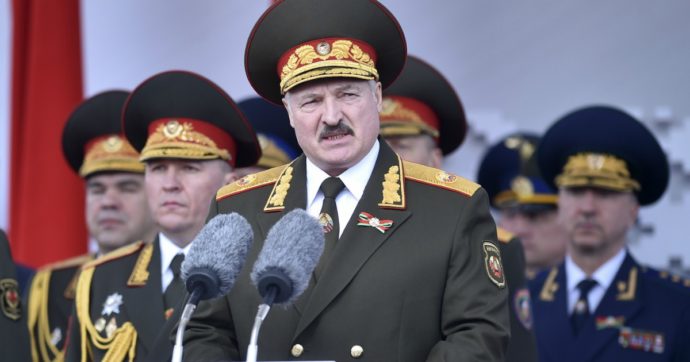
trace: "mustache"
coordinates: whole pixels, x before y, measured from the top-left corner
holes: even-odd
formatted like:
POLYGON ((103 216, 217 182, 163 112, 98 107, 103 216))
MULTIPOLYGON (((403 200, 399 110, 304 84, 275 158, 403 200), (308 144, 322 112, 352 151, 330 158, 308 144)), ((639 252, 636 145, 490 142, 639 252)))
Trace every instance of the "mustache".
POLYGON ((342 135, 354 135, 354 131, 347 125, 342 122, 340 122, 334 126, 330 125, 324 126, 320 133, 320 138, 324 138, 342 135))

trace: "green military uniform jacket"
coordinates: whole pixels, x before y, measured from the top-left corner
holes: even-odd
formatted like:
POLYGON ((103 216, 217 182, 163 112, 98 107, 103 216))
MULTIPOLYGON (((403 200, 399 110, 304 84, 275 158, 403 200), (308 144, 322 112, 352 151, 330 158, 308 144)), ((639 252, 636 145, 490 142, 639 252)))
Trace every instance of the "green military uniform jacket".
POLYGON ((66 361, 119 361, 132 359, 138 361, 162 361, 169 360, 172 354, 172 345, 168 338, 181 312, 180 308, 165 310, 161 285, 160 251, 158 238, 152 243, 138 242, 116 250, 84 265, 77 286, 75 302, 76 317, 70 331, 70 338, 66 352, 66 361))
MULTIPOLYGON (((263 324, 258 342, 259 360, 328 360, 345 361, 357 358, 362 361, 503 361, 509 337, 507 292, 496 245, 496 227, 489 213, 486 193, 478 185, 440 170, 403 161, 382 141, 380 151, 373 171, 351 219, 341 223, 345 228, 317 284, 311 285, 295 304, 286 309, 273 308, 263 324), (371 226, 358 226, 360 212, 366 212, 381 220, 390 220, 392 224, 384 233, 371 226)), ((271 226, 291 209, 306 207, 306 159, 302 155, 291 164, 248 176, 220 190, 210 214, 237 212, 248 219, 253 228, 254 243, 243 269, 228 296, 200 303, 185 333, 185 361, 242 360, 246 358, 246 350, 260 297, 248 276, 271 226)))
POLYGON ((68 326, 73 307, 76 285, 80 268, 83 264, 93 259, 92 255, 84 255, 43 267, 37 272, 32 281, 28 299, 28 315, 29 331, 31 339, 32 357, 34 361, 47 361, 62 360, 64 343, 67 338, 68 326))
POLYGON ((506 276, 509 293, 509 304, 511 337, 508 347, 506 358, 506 362, 524 362, 537 361, 536 339, 533 329, 533 315, 529 290, 525 273, 525 262, 524 251, 520 239, 503 229, 498 227, 497 234, 506 276))
POLYGON ((0 308, 2 313, 0 315, 0 345, 2 360, 13 361, 31 361, 29 342, 29 336, 27 328, 25 313, 22 309, 21 300, 18 289, 15 266, 12 260, 8 241, 4 231, 0 230, 0 308))

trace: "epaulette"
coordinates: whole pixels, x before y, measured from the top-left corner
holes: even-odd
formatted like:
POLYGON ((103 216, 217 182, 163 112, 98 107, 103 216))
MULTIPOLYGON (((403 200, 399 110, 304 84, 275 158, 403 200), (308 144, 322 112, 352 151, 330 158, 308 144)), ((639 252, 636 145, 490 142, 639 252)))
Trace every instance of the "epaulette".
POLYGON ((500 227, 497 227, 497 238, 500 242, 508 244, 515 236, 514 234, 500 227))
POLYGON ((666 270, 659 270, 654 268, 646 267, 642 267, 643 273, 658 279, 664 280, 672 284, 685 287, 686 288, 690 288, 690 279, 685 278, 680 275, 672 273, 666 270))
POLYGON ((124 246, 110 252, 98 258, 83 265, 82 269, 92 268, 110 261, 121 258, 125 256, 130 255, 138 251, 147 244, 143 241, 139 241, 128 245, 124 246))
POLYGON ((228 197, 250 190, 275 183, 283 171, 288 165, 283 165, 253 174, 247 175, 236 181, 223 187, 217 191, 216 196, 217 201, 222 199, 228 197))
POLYGON ((480 185, 459 176, 445 172, 445 171, 431 167, 407 161, 403 161, 404 172, 405 178, 415 181, 446 189, 452 191, 457 192, 470 197, 480 188, 480 185))
POLYGON ((56 270, 65 269, 73 267, 79 267, 84 264, 90 261, 94 258, 90 253, 82 255, 63 260, 45 265, 40 269, 52 270, 56 270))

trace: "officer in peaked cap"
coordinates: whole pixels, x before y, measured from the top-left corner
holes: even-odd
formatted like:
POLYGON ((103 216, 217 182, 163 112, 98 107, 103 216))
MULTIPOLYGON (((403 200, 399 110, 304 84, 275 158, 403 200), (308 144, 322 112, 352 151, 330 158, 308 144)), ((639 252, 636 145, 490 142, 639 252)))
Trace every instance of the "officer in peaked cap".
POLYGON ((518 132, 507 136, 500 140, 486 152, 480 165, 477 178, 479 183, 486 189, 490 197, 492 206, 500 212, 498 225, 515 234, 521 239, 525 252, 527 277, 531 278, 539 271, 559 264, 563 259, 567 242, 566 234, 557 219, 557 191, 548 184, 540 175, 534 155, 540 138, 532 133, 518 132))
POLYGON ((276 105, 261 98, 257 97, 252 97, 237 103, 242 112, 252 125, 256 132, 262 151, 262 155, 256 165, 235 170, 236 177, 240 178, 250 174, 255 173, 289 163, 302 152, 297 141, 293 130, 290 126, 288 115, 284 107, 276 105))
POLYGON ((68 361, 97 360, 143 360, 162 361, 171 359, 172 346, 168 338, 181 313, 181 306, 186 293, 180 274, 180 266, 194 238, 204 225, 211 200, 217 189, 233 180, 233 168, 253 165, 260 157, 260 148, 253 130, 230 97, 210 80, 191 72, 169 71, 155 75, 142 83, 133 91, 125 104, 122 118, 124 133, 134 148, 140 152, 140 160, 145 163, 146 187, 149 205, 160 232, 150 243, 139 242, 116 250, 84 266, 77 285, 75 307, 77 317, 72 329, 66 355, 68 361))
POLYGON ((458 94, 441 73, 420 58, 409 56, 402 72, 393 84, 384 91, 382 109, 380 113, 381 123, 380 133, 397 153, 406 160, 438 168, 442 166, 443 157, 453 152, 463 143, 467 130, 467 122, 464 110, 458 94))
MULTIPOLYGON (((139 154, 121 135, 120 117, 124 103, 129 93, 115 89, 98 94, 84 101, 72 112, 63 130, 62 139, 63 154, 69 165, 85 181, 86 222, 90 237, 96 241, 99 254, 104 254, 125 245, 141 240, 150 240, 155 236, 156 230, 148 205, 144 184, 144 165, 139 160, 139 154)), ((42 267, 34 277, 30 291, 28 315, 34 360, 49 361, 62 359, 69 320, 72 313, 77 278, 80 267, 95 256, 87 254, 58 262, 42 267)))
POLYGON ((542 361, 687 361, 690 355, 690 293, 687 289, 672 285, 648 272, 632 257, 626 247, 626 234, 634 224, 640 206, 651 205, 663 195, 669 181, 669 166, 665 155, 656 139, 645 126, 627 113, 609 106, 588 106, 567 114, 550 127, 544 135, 537 152, 538 163, 546 181, 559 190, 558 214, 568 236, 568 243, 565 262, 537 276, 530 285, 534 308, 539 353, 542 361))
MULTIPOLYGON (((443 156, 451 153, 461 146, 466 135, 467 123, 464 111, 459 97, 454 89, 441 73, 432 66, 419 58, 410 55, 401 74, 391 86, 384 91, 383 104, 381 113, 381 134, 395 152, 406 160, 433 167, 441 167, 443 156)), ((536 360, 536 343, 532 329, 532 320, 530 303, 524 271, 525 267, 525 258, 520 240, 500 227, 497 231, 499 249, 503 258, 509 293, 510 304, 511 338, 506 357, 506 361, 529 361, 536 360)), ((491 189, 484 186, 491 197, 491 189)))
POLYGON ((255 244, 231 292, 225 297, 200 303, 185 333, 185 360, 245 360, 256 308, 262 301, 248 274, 271 226, 286 213, 299 207, 320 220, 325 236, 324 252, 304 293, 285 309, 273 308, 264 323, 259 337, 258 358, 262 360, 345 360, 381 361, 502 360, 508 343, 509 327, 505 278, 486 193, 476 184, 438 169, 403 161, 379 137, 379 114, 382 104, 382 89, 391 84, 404 65, 406 53, 405 39, 396 20, 379 2, 367 0, 308 0, 300 1, 278 1, 261 16, 247 42, 245 65, 250 83, 260 96, 287 107, 290 123, 304 154, 288 164, 247 176, 219 190, 210 214, 236 212, 244 216, 253 227, 255 244))
POLYGON ((3 359, 14 361, 27 361, 31 360, 31 356, 29 344, 29 336, 26 325, 26 316, 25 311, 23 311, 15 269, 11 254, 8 240, 4 231, 0 229, 0 307, 2 312, 0 315, 0 344, 3 348, 3 359))

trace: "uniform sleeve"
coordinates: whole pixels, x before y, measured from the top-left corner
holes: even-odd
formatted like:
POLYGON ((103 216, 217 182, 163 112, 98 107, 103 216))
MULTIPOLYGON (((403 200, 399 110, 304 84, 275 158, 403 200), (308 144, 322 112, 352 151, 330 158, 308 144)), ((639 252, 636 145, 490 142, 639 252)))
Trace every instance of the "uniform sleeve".
MULTIPOLYGON (((184 350, 183 361, 203 361, 238 360, 240 355, 229 303, 228 296, 200 302, 185 330, 183 342, 184 350)), ((211 206, 207 220, 209 220, 218 214, 217 202, 215 200, 211 206)))
POLYGON ((444 339, 433 347, 427 359, 429 361, 504 361, 510 334, 510 328, 507 304, 508 291, 505 285, 505 275, 501 284, 500 275, 494 275, 494 282, 489 275, 488 261, 492 250, 499 250, 496 246, 496 228, 488 208, 489 203, 486 193, 483 189, 479 189, 460 210, 455 229, 454 242, 442 304, 441 326, 444 339))

